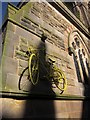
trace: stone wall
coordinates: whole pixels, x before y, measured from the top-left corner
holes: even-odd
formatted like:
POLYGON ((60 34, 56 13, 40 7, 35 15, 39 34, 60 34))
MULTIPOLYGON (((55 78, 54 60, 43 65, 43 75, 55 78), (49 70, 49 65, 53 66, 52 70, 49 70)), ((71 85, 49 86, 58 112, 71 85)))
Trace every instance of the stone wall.
POLYGON ((3 98, 2 106, 3 108, 2 110, 3 114, 3 118, 43 118, 47 119, 48 118, 58 119, 67 118, 67 119, 74 118, 72 119, 76 118, 80 119, 82 115, 81 112, 83 108, 83 102, 81 101, 74 101, 70 100, 68 101, 52 100, 35 100, 37 99, 29 100, 19 100, 3 98))
MULTIPOLYGON (((68 36, 69 32, 75 29, 76 29, 72 24, 59 13, 52 7, 47 3, 39 3, 35 2, 37 3, 28 3, 21 9, 16 14, 11 17, 22 26, 24 27, 24 29, 23 29, 17 25, 10 22, 8 22, 7 27, 7 32, 6 34, 4 47, 3 56, 3 81, 6 89, 10 88, 14 88, 13 87, 18 91, 18 80, 20 75, 25 67, 27 67, 28 63, 28 58, 19 54, 18 51, 24 53, 27 51, 29 46, 31 46, 37 49, 40 43, 43 44, 43 43, 41 40, 41 36, 44 32, 47 36, 47 38, 45 43, 46 49, 46 54, 47 56, 52 58, 56 61, 56 65, 64 72, 66 77, 68 86, 66 92, 65 90, 65 94, 72 94, 72 93, 77 95, 80 94, 79 89, 75 84, 77 83, 75 81, 77 78, 75 71, 75 67, 74 64, 73 59, 68 53, 68 36), (14 80, 13 84, 11 84, 12 79, 14 80), (10 68, 12 69, 8 69, 8 66, 12 67, 10 68), (31 30, 31 32, 27 31, 28 30, 31 30), (26 31, 25 28, 28 29, 26 31), (15 86, 15 87, 13 86, 14 84, 15 86), (8 60, 8 65, 7 63, 8 60), (36 9, 36 13, 35 11, 36 9), (17 18, 18 16, 18 20, 17 18), (73 71, 73 75, 72 73, 73 71)), ((27 70, 27 72, 26 75, 28 72, 27 70)))

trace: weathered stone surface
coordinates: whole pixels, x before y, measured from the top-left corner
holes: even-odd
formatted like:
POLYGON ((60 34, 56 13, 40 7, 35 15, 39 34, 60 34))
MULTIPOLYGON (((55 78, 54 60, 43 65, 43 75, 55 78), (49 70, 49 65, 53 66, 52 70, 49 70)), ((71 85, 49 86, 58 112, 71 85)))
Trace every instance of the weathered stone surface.
POLYGON ((28 57, 26 53, 27 52, 21 52, 23 51, 16 50, 15 52, 15 56, 17 59, 21 59, 27 61, 28 61, 28 57))
POLYGON ((56 118, 59 119, 69 119, 69 114, 65 112, 63 113, 56 113, 56 118))
POLYGON ((29 48, 30 46, 34 48, 38 48, 38 47, 41 43, 42 42, 40 37, 39 39, 37 36, 31 36, 28 40, 28 44, 29 48))
POLYGON ((66 90, 64 92, 65 94, 76 95, 80 95, 80 88, 79 88, 75 86, 70 86, 68 85, 66 90))
POLYGON ((27 40, 26 39, 21 37, 20 39, 20 43, 27 45, 27 40))
POLYGON ((66 77, 68 80, 74 80, 75 76, 71 73, 65 73, 67 74, 66 77), (73 78, 72 79, 72 77, 73 77, 73 78))
POLYGON ((16 29, 16 34, 20 36, 20 38, 26 39, 29 40, 30 39, 31 41, 32 38, 36 40, 39 39, 41 39, 37 37, 39 36, 35 36, 37 35, 30 33, 32 32, 26 31, 27 30, 20 28, 22 27, 17 26, 16 29))
POLYGON ((3 82, 6 81, 7 73, 17 74, 18 68, 18 61, 10 57, 4 56, 3 55, 2 62, 2 78, 3 82))
POLYGON ((51 32, 53 31, 53 27, 52 27, 48 24, 45 22, 44 21, 41 27, 45 30, 51 32))
POLYGON ((32 13, 36 16, 40 18, 40 10, 37 10, 34 6, 31 10, 31 14, 32 13))
POLYGON ((2 69, 6 72, 15 73, 17 73, 17 68, 18 70, 17 65, 18 67, 18 61, 9 57, 3 56, 3 60, 2 67, 3 65, 2 69), (9 68, 10 68, 10 69, 9 70, 9 68))
POLYGON ((62 120, 62 118, 66 119, 69 118, 67 119, 73 118, 71 119, 76 118, 80 119, 79 118, 81 117, 82 111, 82 107, 78 108, 77 105, 80 106, 82 106, 82 102, 80 101, 81 102, 75 101, 62 101, 54 100, 56 101, 48 100, 50 101, 46 100, 20 100, 10 99, 2 98, 1 100, 0 98, 0 103, 2 99, 2 101, 1 106, 2 104, 2 112, 1 110, 3 117, 12 118, 36 118, 34 117, 39 118, 44 118, 42 117, 48 118, 52 118, 54 117, 59 119, 61 118, 62 120), (24 110, 28 109, 27 110, 27 111, 24 110), (33 114, 32 112, 33 109, 33 114), (10 109, 11 108, 13 109, 10 109), (75 108, 77 109, 74 109, 75 108), (37 112, 34 112, 35 111, 37 112))
POLYGON ((0 119, 2 119, 2 100, 0 98, 0 119))
POLYGON ((69 118, 78 119, 79 120, 80 119, 82 115, 81 116, 81 112, 72 112, 74 113, 70 113, 69 117, 70 116, 69 118))
POLYGON ((67 112, 67 109, 65 101, 60 101, 59 100, 55 101, 56 114, 57 113, 63 113, 67 112))
POLYGON ((5 41, 4 45, 3 54, 9 57, 12 57, 13 59, 14 54, 14 50, 16 45, 19 44, 19 36, 13 33, 13 32, 9 30, 8 29, 5 37, 5 41))
POLYGON ((21 21, 23 21, 23 22, 28 24, 29 26, 31 23, 31 21, 23 17, 22 19, 21 17, 21 21))
POLYGON ((42 30, 38 28, 36 28, 36 33, 37 33, 41 35, 43 34, 43 30, 42 30))
POLYGON ((2 71, 0 69, 0 91, 2 91, 2 71))
POLYGON ((67 84, 71 86, 75 86, 74 80, 71 79, 67 79, 67 84))
MULTIPOLYGON (((69 113, 69 117, 72 118, 73 118, 73 115, 71 115, 75 113, 78 114, 79 112, 79 115, 81 115, 82 111, 82 106, 83 102, 81 101, 77 101, 73 100, 75 101, 65 101, 67 109, 67 113, 69 113), (78 106, 78 107, 77 108, 77 106, 78 106)), ((80 118, 82 116, 78 116, 76 115, 76 118, 80 118)))
POLYGON ((24 17, 28 19, 34 23, 38 25, 41 25, 42 24, 42 20, 40 19, 32 13, 28 13, 30 14, 25 14, 24 17))
POLYGON ((0 100, 1 102, 2 100, 2 117, 5 118, 22 118, 24 110, 25 100, 23 101, 24 100, 19 100, 11 99, 3 98, 1 99, 0 100))
POLYGON ((9 21, 7 28, 9 30, 15 32, 16 30, 16 25, 10 22, 9 21))
POLYGON ((9 92, 12 91, 10 92, 15 91, 19 91, 18 84, 19 86, 19 76, 15 74, 7 73, 6 84, 6 85, 5 89, 9 91, 9 92))
POLYGON ((28 66, 28 61, 20 60, 19 59, 19 64, 20 66, 25 68, 26 67, 28 66))
MULTIPOLYGON (((21 75, 24 70, 26 67, 25 68, 23 67, 19 67, 19 70, 18 75, 21 75)), ((23 76, 28 76, 29 74, 28 69, 24 72, 23 76)))
POLYGON ((9 57, 13 57, 14 51, 14 44, 11 42, 5 42, 4 47, 5 45, 4 50, 4 55, 8 56, 9 57))
POLYGON ((22 44, 18 47, 20 47, 20 51, 25 52, 28 50, 28 46, 24 44, 20 43, 22 44))
POLYGON ((30 24, 24 23, 26 22, 21 21, 21 24, 30 29, 34 31, 35 31, 35 28, 30 24))

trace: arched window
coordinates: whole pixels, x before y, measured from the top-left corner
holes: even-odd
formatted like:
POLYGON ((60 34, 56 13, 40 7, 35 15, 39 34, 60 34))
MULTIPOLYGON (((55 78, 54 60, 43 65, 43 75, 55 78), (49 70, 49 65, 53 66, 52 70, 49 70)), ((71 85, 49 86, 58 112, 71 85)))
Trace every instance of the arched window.
POLYGON ((73 56, 75 67, 78 80, 79 84, 80 83, 88 84, 90 76, 89 71, 90 73, 89 66, 89 57, 88 59, 89 54, 87 48, 81 35, 78 31, 75 31, 71 33, 69 37, 69 54, 73 56))

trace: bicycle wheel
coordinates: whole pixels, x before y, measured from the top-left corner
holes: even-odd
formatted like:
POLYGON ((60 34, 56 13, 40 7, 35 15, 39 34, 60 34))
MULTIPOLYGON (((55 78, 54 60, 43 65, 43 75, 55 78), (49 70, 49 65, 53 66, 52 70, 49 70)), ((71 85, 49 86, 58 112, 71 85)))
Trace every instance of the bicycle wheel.
POLYGON ((39 73, 38 70, 38 62, 37 58, 35 54, 31 54, 29 60, 29 71, 30 79, 33 85, 36 85, 38 82, 39 73))
POLYGON ((18 86, 19 90, 21 90, 25 91, 26 85, 27 87, 28 82, 27 75, 25 78, 24 74, 28 69, 28 67, 26 67, 22 72, 19 78, 18 86))
POLYGON ((67 81, 65 76, 63 72, 59 69, 55 71, 54 72, 54 77, 53 75, 54 82, 57 88, 62 91, 65 91, 67 86, 67 81))

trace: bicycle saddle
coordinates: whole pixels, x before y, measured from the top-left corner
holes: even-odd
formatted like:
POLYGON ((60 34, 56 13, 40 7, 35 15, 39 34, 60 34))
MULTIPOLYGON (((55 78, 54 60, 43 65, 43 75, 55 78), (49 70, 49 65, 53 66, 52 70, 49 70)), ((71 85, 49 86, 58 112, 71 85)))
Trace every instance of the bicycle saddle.
POLYGON ((55 60, 54 60, 50 58, 49 57, 49 61, 53 63, 55 63, 55 60))

